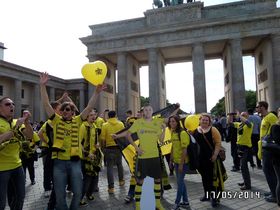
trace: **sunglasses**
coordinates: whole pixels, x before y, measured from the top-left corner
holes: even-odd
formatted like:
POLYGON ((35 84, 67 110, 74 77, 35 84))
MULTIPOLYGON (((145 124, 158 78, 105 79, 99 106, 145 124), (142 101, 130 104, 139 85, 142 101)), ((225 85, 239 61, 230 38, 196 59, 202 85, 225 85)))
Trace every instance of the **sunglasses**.
POLYGON ((64 111, 68 112, 72 110, 68 107, 66 107, 63 111, 64 111))
POLYGON ((16 104, 12 103, 6 103, 3 105, 8 106, 14 105, 13 106, 16 104))

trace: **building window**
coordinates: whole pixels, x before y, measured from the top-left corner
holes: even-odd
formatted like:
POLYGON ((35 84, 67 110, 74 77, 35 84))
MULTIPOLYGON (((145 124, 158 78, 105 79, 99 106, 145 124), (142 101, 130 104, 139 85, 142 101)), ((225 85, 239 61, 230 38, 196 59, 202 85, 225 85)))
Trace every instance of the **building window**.
POLYGON ((138 87, 137 83, 136 83, 133 81, 131 81, 131 90, 136 91, 134 92, 138 92, 138 87))
POLYGON ((106 84, 106 89, 104 91, 108 93, 113 94, 114 93, 114 89, 112 85, 108 84, 106 84))
POLYGON ((229 84, 229 73, 227 73, 225 77, 225 85, 229 84))
POLYGON ((3 87, 4 86, 0 85, 0 96, 3 96, 3 87))
POLYGON ((22 89, 21 92, 21 98, 24 99, 24 89, 22 89))
POLYGON ((261 83, 266 81, 268 78, 267 69, 263 70, 260 74, 259 72, 258 79, 258 84, 262 84, 261 83))

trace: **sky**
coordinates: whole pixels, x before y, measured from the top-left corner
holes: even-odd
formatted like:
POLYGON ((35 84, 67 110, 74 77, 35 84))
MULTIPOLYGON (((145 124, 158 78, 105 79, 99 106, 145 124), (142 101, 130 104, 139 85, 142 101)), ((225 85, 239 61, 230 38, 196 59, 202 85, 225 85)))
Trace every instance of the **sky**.
MULTIPOLYGON (((82 78, 81 69, 84 64, 88 63, 86 46, 78 39, 87 36, 91 34, 90 25, 128 19, 143 17, 146 10, 153 9, 152 0, 108 0, 104 1, 98 0, 48 0, 43 1, 33 0, 10 0, 1 2, 0 23, 0 42, 4 43, 6 49, 4 53, 4 60, 8 62, 14 63, 40 72, 45 71, 54 76, 66 79, 78 78, 82 78)), ((194 112, 194 99, 193 86, 192 63, 166 64, 166 77, 167 99, 172 103, 180 102, 182 110, 189 112, 194 112)), ((224 96, 223 71, 222 60, 206 60, 205 62, 207 101, 207 112, 224 96)), ((245 81, 245 86, 246 90, 256 90, 254 59, 251 57, 243 57, 245 81)), ((148 67, 145 66, 140 69, 141 95, 145 97, 149 96, 148 83, 148 67)), ((233 2, 237 0, 204 0, 204 6, 233 2)), ((279 0, 276 5, 279 6, 279 0)))

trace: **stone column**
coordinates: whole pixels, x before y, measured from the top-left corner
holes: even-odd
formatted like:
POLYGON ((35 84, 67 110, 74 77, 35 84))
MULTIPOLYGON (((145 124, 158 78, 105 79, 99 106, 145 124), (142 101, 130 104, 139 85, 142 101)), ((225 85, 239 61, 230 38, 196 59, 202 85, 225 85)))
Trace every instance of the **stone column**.
POLYGON ((232 88, 231 86, 232 92, 232 104, 231 111, 239 110, 240 112, 242 111, 246 111, 246 104, 245 91, 244 76, 243 65, 242 54, 241 39, 235 39, 230 41, 231 62, 231 70, 232 84, 231 82, 232 88))
POLYGON ((15 109, 15 116, 13 117, 17 118, 21 117, 22 103, 22 96, 21 98, 22 90, 22 81, 18 79, 15 79, 15 93, 14 97, 15 109))
POLYGON ((85 97, 84 90, 82 89, 80 90, 79 91, 79 111, 82 112, 82 111, 85 107, 85 97))
POLYGON ((206 96, 206 92, 205 73, 205 69, 204 60, 205 60, 203 47, 201 43, 198 43, 193 46, 192 53, 193 74, 194 91, 195 103, 195 111, 196 113, 207 112, 206 96))
POLYGON ((160 83, 160 78, 161 78, 159 70, 158 57, 159 57, 158 52, 159 54, 158 50, 153 48, 154 49, 148 49, 149 67, 149 98, 150 104, 153 108, 154 111, 156 111, 162 108, 160 102, 161 93, 160 88, 161 88, 160 83))
POLYGON ((120 120, 125 120, 125 112, 128 110, 130 101, 129 94, 129 89, 130 87, 127 70, 127 54, 125 53, 118 53, 117 63, 118 77, 118 89, 117 110, 117 114, 120 120))
POLYGON ((88 82, 88 101, 90 99, 94 92, 95 88, 92 84, 88 82))
POLYGON ((40 91, 40 86, 38 84, 34 84, 34 93, 33 102, 34 106, 33 111, 33 119, 36 121, 40 122, 41 120, 41 115, 40 117, 41 112, 40 108, 44 106, 42 104, 41 106, 40 91))
MULTIPOLYGON (((87 106, 88 102, 92 96, 95 90, 95 86, 88 82, 88 100, 86 104, 84 105, 87 106)), ((99 113, 103 112, 102 111, 102 109, 101 111, 99 105, 98 107, 98 102, 96 102, 95 107, 96 108, 97 108, 99 113)), ((80 111, 82 111, 81 109, 80 111)))
POLYGON ((49 98, 50 102, 56 101, 55 100, 55 88, 51 87, 49 88, 50 92, 49 98))
POLYGON ((280 65, 280 56, 279 58, 280 52, 280 34, 275 34, 271 36, 272 48, 272 62, 273 80, 273 85, 272 94, 270 95, 274 96, 271 101, 269 105, 269 109, 271 110, 275 110, 280 107, 280 65))

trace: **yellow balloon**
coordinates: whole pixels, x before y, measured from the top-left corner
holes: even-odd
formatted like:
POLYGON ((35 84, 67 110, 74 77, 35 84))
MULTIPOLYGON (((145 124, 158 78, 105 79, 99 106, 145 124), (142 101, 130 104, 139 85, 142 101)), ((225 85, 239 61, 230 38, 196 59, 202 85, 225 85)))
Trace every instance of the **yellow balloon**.
POLYGON ((96 61, 94 62, 93 62, 86 64, 82 67, 82 74, 85 79, 92 84, 96 86, 102 84, 103 84, 105 78, 107 73, 107 67, 105 63, 101 61, 96 61))
POLYGON ((185 128, 190 131, 194 131, 199 125, 199 119, 200 115, 190 115, 188 116, 187 116, 184 122, 185 128))

